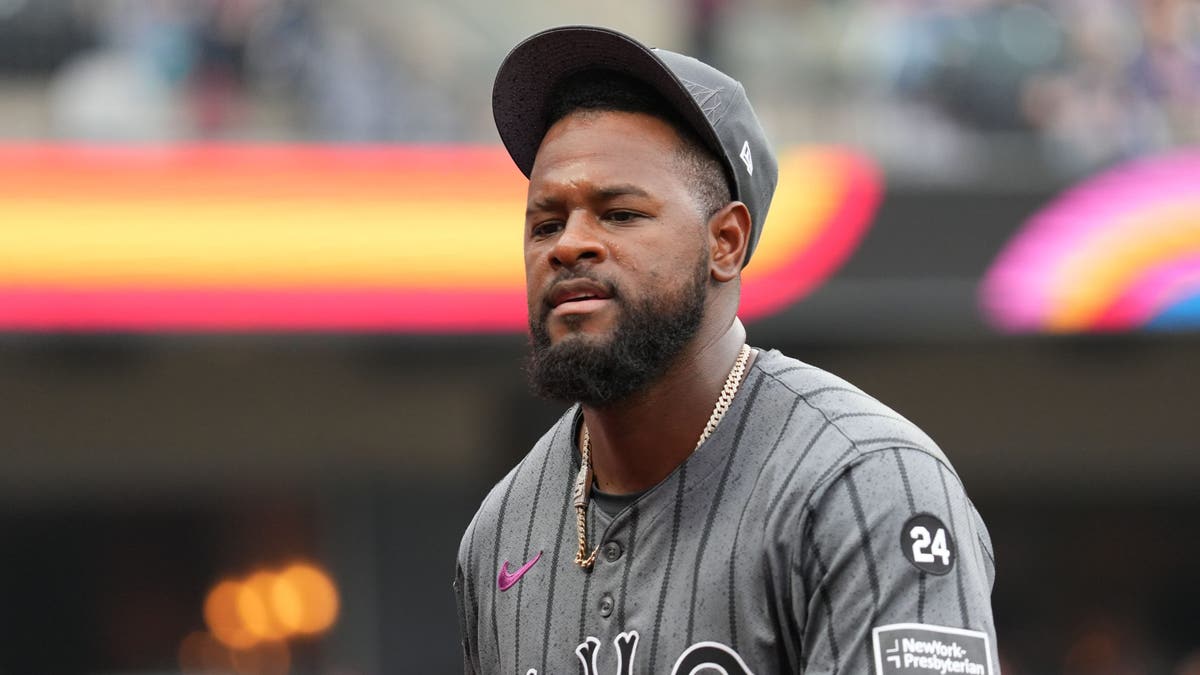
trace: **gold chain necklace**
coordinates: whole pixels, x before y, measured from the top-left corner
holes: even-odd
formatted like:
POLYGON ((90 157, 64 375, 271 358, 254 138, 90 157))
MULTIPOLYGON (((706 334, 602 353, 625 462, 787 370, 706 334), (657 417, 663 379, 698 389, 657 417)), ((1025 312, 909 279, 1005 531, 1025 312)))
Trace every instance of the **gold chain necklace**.
MULTIPOLYGON (((577 514, 578 548, 574 562, 584 569, 589 569, 593 566, 599 545, 587 555, 586 516, 593 476, 590 454, 590 437, 586 424, 583 424, 582 435, 581 466, 576 478, 573 492, 574 504, 577 514)), ((713 432, 729 408, 744 376, 745 369, 752 351, 748 344, 743 344, 733 367, 728 376, 710 417, 696 444, 697 448, 704 443, 713 432)))

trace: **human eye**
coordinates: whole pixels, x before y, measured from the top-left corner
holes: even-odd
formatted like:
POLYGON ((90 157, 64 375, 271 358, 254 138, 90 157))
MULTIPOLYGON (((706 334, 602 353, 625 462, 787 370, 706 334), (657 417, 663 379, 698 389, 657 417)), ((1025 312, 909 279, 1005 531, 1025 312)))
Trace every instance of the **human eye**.
POLYGON ((530 230, 530 236, 534 239, 542 239, 550 236, 562 229, 562 222, 557 220, 551 220, 533 224, 530 230))
POLYGON ((639 212, 623 209, 615 209, 605 214, 605 219, 617 223, 629 223, 643 217, 639 212))

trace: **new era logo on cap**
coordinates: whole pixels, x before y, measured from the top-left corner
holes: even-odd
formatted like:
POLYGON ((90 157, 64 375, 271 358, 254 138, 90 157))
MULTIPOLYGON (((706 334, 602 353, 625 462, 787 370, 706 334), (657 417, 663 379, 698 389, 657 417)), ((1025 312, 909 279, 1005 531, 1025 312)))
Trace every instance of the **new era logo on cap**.
POLYGON ((739 155, 746 167, 749 174, 753 175, 753 167, 751 149, 748 141, 745 141, 739 155))

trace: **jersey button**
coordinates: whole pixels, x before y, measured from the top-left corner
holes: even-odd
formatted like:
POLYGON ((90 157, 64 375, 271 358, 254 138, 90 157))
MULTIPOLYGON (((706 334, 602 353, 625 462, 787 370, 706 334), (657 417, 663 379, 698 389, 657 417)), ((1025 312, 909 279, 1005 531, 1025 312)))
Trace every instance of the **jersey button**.
POLYGON ((599 603, 599 611, 602 617, 608 618, 612 613, 614 606, 614 602, 611 596, 606 594, 601 599, 599 603))
POLYGON ((622 554, 622 549, 619 543, 611 541, 604 545, 604 554, 607 561, 614 562, 620 558, 622 554))

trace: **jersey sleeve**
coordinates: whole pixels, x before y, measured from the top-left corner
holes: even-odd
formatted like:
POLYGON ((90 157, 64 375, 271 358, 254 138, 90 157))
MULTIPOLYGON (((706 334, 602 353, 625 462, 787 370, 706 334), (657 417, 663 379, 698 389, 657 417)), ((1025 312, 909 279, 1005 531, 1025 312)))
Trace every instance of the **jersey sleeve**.
POLYGON ((452 586, 456 603, 460 642, 462 651, 464 675, 475 675, 481 671, 478 644, 478 598, 474 577, 470 564, 472 551, 470 544, 473 540, 473 531, 478 525, 478 513, 463 536, 456 562, 455 575, 452 586))
POLYGON ((466 580, 461 565, 456 567, 456 573, 453 585, 455 595, 457 610, 463 661, 463 675, 475 675, 478 671, 478 656, 474 646, 476 642, 473 629, 476 624, 472 617, 468 617, 469 601, 467 597, 466 580))
POLYGON ((794 625, 800 627, 801 657, 805 673, 861 673, 921 675, 948 672, 993 675, 999 672, 990 597, 995 568, 987 531, 957 477, 941 457, 913 448, 895 448, 864 453, 814 490, 801 523, 802 531, 792 555, 792 587, 801 590, 793 599, 794 625))

